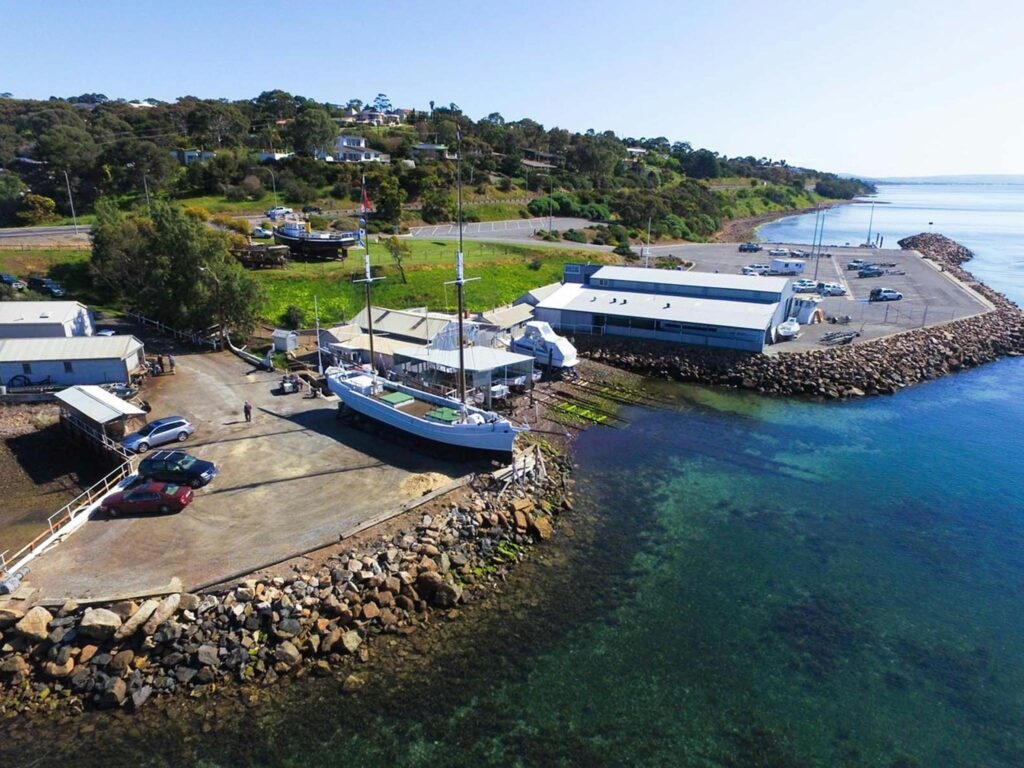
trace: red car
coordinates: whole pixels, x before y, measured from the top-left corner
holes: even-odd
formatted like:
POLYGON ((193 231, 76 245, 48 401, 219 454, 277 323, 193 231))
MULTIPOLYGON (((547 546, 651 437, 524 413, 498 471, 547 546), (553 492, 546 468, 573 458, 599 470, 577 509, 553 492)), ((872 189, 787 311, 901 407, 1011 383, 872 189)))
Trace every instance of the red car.
POLYGON ((111 518, 123 513, 138 513, 153 512, 164 514, 179 512, 193 500, 193 491, 189 486, 158 482, 149 482, 128 490, 113 494, 102 501, 100 510, 111 518))

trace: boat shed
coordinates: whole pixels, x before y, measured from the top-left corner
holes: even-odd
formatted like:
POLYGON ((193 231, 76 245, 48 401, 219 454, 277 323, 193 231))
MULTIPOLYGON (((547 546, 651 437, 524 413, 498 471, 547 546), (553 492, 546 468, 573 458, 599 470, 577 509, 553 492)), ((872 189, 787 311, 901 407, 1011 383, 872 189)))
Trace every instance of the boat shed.
POLYGON ((59 402, 62 418, 73 418, 79 420, 86 428, 120 440, 129 430, 129 422, 140 419, 144 424, 146 417, 145 411, 96 385, 80 385, 67 388, 57 393, 56 397, 59 402))
MULTIPOLYGON (((429 311, 424 307, 404 310, 397 310, 373 306, 373 335, 383 334, 421 344, 429 343, 456 316, 429 311)), ((352 319, 364 332, 369 330, 368 314, 365 307, 352 319)))
MULTIPOLYGON (((500 349, 482 346, 469 346, 462 349, 467 389, 477 389, 481 403, 490 408, 491 400, 506 396, 511 387, 528 387, 532 381, 534 358, 500 349)), ((396 350, 394 358, 396 363, 425 383, 433 385, 455 386, 459 368, 459 350, 428 347, 405 347, 396 350)))
POLYGON ((537 305, 534 315, 564 333, 587 333, 636 337, 696 345, 759 352, 774 341, 774 330, 787 316, 794 297, 789 279, 768 277, 596 265, 566 265, 564 284, 537 305))
POLYGON ((531 306, 535 306, 553 293, 561 286, 561 282, 556 282, 532 289, 522 294, 513 301, 513 305, 527 304, 531 306))
MULTIPOLYGON (((320 348, 332 356, 335 363, 341 360, 362 364, 369 363, 369 334, 363 332, 355 323, 320 330, 320 348)), ((375 360, 378 369, 389 370, 395 366, 394 356, 397 349, 412 346, 417 346, 408 341, 380 335, 375 332, 373 342, 375 360)))
POLYGON ((518 333, 525 327, 526 323, 533 319, 534 309, 532 305, 526 303, 479 313, 475 319, 483 331, 489 331, 505 335, 518 333))
POLYGON ((129 383, 134 374, 142 369, 145 363, 144 347, 141 341, 130 335, 108 336, 76 336, 65 338, 26 338, 0 339, 0 384, 11 386, 42 383, 65 386, 107 383, 129 383))
POLYGON ((94 321, 91 313, 86 306, 76 301, 0 301, 0 339, 13 338, 33 338, 91 336, 94 331, 94 321))

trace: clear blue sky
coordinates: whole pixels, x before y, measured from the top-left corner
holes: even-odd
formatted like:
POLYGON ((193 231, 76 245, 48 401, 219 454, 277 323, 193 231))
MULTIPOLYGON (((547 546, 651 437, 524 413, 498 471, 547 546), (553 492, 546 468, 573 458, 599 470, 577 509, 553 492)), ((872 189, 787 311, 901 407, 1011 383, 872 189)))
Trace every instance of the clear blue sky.
POLYGON ((1024 4, 1017 0, 916 0, 802 1, 584 0, 441 2, 281 3, 71 1, 9 2, 2 3, 5 29, 0 90, 35 99, 100 91, 111 97, 174 99, 180 96, 250 98, 273 87, 334 103, 386 93, 397 107, 455 102, 474 119, 496 110, 509 119, 532 117, 548 127, 611 129, 624 136, 663 136, 726 153, 784 158, 792 164, 882 176, 969 173, 1024 173, 1024 106, 1020 52, 1024 4))

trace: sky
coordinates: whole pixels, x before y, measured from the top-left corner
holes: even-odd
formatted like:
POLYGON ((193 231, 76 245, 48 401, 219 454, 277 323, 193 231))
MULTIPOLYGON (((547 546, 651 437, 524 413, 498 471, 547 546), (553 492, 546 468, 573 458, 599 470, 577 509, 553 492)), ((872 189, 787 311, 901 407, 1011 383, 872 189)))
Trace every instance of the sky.
POLYGON ((429 101, 458 104, 473 119, 498 111, 508 120, 530 117, 550 128, 612 130, 622 137, 668 137, 727 154, 784 159, 793 165, 878 177, 953 174, 1024 174, 1024 63, 1019 54, 1024 5, 1020 0, 860 0, 856 1, 647 0, 452 1, 382 0, 360 3, 306 1, 301 3, 115 0, 34 3, 0 0, 5 30, 0 78, 0 91, 31 99, 99 92, 111 97, 173 99, 184 95, 246 99, 276 88, 335 104, 387 94, 395 106, 426 108, 429 101))

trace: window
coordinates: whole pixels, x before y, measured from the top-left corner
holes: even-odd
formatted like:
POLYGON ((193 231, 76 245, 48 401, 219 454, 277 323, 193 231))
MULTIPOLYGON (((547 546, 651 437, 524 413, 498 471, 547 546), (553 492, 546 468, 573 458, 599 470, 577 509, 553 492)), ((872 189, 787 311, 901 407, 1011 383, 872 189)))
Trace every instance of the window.
POLYGON ((74 372, 72 363, 67 361, 63 363, 65 373, 72 373, 74 372))
POLYGON ((30 363, 22 363, 22 370, 23 374, 32 374, 32 369, 30 363))

